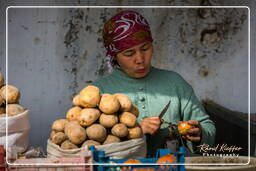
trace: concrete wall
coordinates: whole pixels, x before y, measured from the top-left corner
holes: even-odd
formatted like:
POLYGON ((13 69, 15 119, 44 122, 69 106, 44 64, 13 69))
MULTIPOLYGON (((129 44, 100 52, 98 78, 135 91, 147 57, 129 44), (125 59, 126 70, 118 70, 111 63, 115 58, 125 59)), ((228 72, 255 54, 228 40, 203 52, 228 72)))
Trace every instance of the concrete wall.
MULTIPOLYGON (((109 69, 106 64, 105 51, 102 44, 101 32, 103 24, 109 17, 121 9, 113 8, 75 8, 71 9, 55 8, 8 8, 8 82, 21 89, 21 104, 30 109, 32 128, 30 135, 31 145, 38 146, 45 145, 50 132, 51 123, 57 119, 64 118, 67 110, 71 107, 72 97, 82 88, 95 79, 108 73, 109 69)), ((204 9, 165 8, 143 9, 135 9, 142 13, 149 20, 154 38, 155 51, 152 65, 162 68, 177 71, 193 86, 196 93, 201 100, 210 99, 230 109, 242 112, 248 112, 248 8, 204 9)), ((5 7, 13 5, 133 5, 204 5, 246 5, 255 9, 256 5, 255 1, 220 1, 216 0, 208 1, 194 1, 190 3, 186 1, 171 0, 160 3, 156 1, 149 2, 143 1, 131 4, 125 1, 108 1, 109 3, 102 4, 101 1, 93 3, 77 1, 42 1, 34 1, 0 1, 0 8, 0 71, 5 73, 5 7)), ((256 84, 253 74, 255 70, 255 46, 251 46, 251 112, 256 112, 256 97, 254 88, 256 84)), ((251 11, 251 35, 256 31, 255 10, 251 11)), ((255 35, 251 37, 251 45, 256 43, 255 35)))

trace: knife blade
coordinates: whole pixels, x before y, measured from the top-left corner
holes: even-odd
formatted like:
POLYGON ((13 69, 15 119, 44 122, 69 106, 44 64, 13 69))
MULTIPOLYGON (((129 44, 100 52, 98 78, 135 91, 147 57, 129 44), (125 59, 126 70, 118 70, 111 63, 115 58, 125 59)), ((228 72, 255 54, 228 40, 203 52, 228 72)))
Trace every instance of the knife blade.
MULTIPOLYGON (((165 114, 169 107, 171 101, 169 99, 169 102, 167 104, 164 108, 159 115, 160 121, 161 119, 161 125, 164 121, 162 118, 164 114, 165 114)), ((147 140, 152 136, 149 134, 145 134, 147 140)))
POLYGON ((168 109, 170 105, 170 101, 171 103, 170 99, 169 101, 159 115, 159 118, 162 119, 162 118, 168 109))

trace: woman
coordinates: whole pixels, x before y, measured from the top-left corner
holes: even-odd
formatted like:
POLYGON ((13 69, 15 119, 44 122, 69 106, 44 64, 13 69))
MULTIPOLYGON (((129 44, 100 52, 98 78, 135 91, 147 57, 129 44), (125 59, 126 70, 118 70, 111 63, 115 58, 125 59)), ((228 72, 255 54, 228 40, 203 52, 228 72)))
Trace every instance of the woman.
POLYGON ((102 93, 123 93, 129 96, 133 103, 139 107, 140 114, 138 119, 144 134, 150 134, 147 139, 148 152, 148 156, 154 155, 157 148, 164 147, 165 139, 168 134, 168 124, 161 124, 161 120, 158 116, 161 111, 170 99, 171 104, 163 119, 168 122, 177 123, 180 121, 187 121, 195 127, 190 130, 188 135, 182 138, 187 140, 187 145, 193 152, 197 145, 204 143, 211 145, 214 141, 215 133, 215 127, 213 122, 211 121, 196 97, 191 86, 178 74, 172 71, 161 70, 151 66, 151 62, 153 51, 153 41, 148 23, 144 17, 135 11, 122 11, 111 18, 104 26, 103 33, 104 45, 107 50, 107 56, 110 56, 110 61, 114 69, 111 74, 103 78, 96 80, 93 84, 100 88, 102 93))

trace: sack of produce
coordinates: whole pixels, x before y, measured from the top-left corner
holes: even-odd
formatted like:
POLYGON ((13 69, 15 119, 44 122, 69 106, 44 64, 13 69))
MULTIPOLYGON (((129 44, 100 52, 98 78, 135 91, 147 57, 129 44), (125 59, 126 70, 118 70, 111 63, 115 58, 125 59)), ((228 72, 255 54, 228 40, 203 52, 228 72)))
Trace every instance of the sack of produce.
MULTIPOLYGON (((134 139, 118 143, 114 143, 103 145, 99 145, 95 146, 97 150, 105 151, 105 156, 110 156, 117 159, 130 158, 144 158, 146 155, 146 141, 142 138, 137 138, 139 139, 134 139)), ((58 157, 76 157, 80 156, 81 150, 83 148, 87 149, 88 151, 89 146, 87 145, 83 147, 78 148, 63 150, 60 146, 55 144, 49 139, 48 138, 47 145, 47 157, 51 158, 58 157)), ((89 140, 88 140, 86 141, 91 141, 89 140)))
POLYGON ((146 141, 142 138, 143 136, 142 130, 140 126, 137 122, 137 118, 139 114, 138 108, 131 101, 128 96, 119 93, 117 94, 101 94, 99 89, 94 86, 87 86, 81 90, 79 94, 74 97, 72 102, 74 106, 67 111, 66 115, 66 119, 61 119, 55 120, 52 124, 52 132, 50 133, 50 137, 48 141, 47 150, 48 156, 62 157, 67 154, 75 152, 79 153, 81 147, 95 145, 96 149, 105 151, 106 155, 118 158, 145 157, 146 155, 146 141))
POLYGON ((116 159, 135 158, 145 158, 146 156, 147 151, 146 146, 146 142, 144 138, 135 138, 137 139, 133 139, 125 141, 118 143, 114 143, 103 145, 95 146, 97 150, 104 151, 106 156, 110 156, 116 159))
POLYGON ((29 143, 29 132, 31 125, 30 127, 29 116, 29 111, 27 110, 23 112, 14 116, 4 117, 0 117, 0 144, 3 144, 5 147, 6 149, 6 140, 8 144, 8 148, 10 148, 13 150, 15 150, 15 152, 20 153, 24 152, 27 148, 29 143), (6 126, 8 130, 8 132, 6 132, 6 131, 6 126), (8 126, 7 124, 8 122, 8 126))
POLYGON ((27 149, 28 145, 28 136, 30 128, 29 115, 29 111, 21 105, 19 104, 20 94, 20 90, 16 87, 12 85, 5 85, 4 82, 4 78, 1 72, 0 75, 0 144, 2 144, 6 147, 8 143, 8 150, 11 150, 10 149, 15 152, 20 153, 24 152, 27 149))

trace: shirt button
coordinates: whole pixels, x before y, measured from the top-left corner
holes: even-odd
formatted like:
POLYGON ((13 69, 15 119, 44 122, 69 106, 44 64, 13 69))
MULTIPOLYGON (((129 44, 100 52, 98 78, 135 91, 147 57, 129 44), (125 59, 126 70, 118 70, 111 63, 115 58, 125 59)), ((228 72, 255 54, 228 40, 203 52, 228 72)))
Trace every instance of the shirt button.
POLYGON ((141 100, 139 101, 145 101, 145 98, 143 97, 138 98, 141 100))
POLYGON ((145 106, 143 104, 142 109, 145 109, 145 106))
POLYGON ((144 90, 144 88, 142 87, 140 87, 139 90, 144 90))

